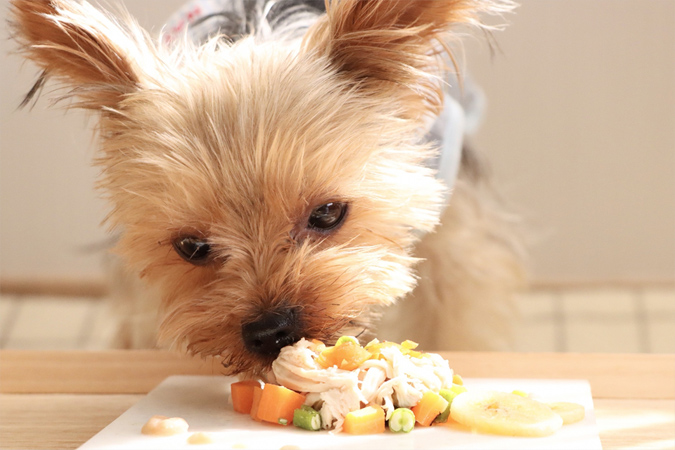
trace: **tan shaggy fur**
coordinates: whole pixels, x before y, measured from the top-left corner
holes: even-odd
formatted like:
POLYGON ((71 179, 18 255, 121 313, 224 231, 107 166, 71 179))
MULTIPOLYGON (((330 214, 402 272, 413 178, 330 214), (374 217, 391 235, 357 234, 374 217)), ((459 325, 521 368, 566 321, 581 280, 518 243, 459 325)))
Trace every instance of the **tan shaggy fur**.
POLYGON ((464 167, 438 231, 444 188, 424 162, 435 150, 420 142, 422 123, 442 108, 443 43, 457 24, 479 24, 477 13, 505 11, 509 3, 478 0, 332 0, 326 13, 300 41, 245 38, 233 44, 215 38, 197 49, 186 42, 171 51, 150 38, 130 18, 114 19, 85 3, 63 0, 13 0, 12 19, 15 35, 24 53, 43 70, 42 80, 52 77, 70 89, 64 96, 76 98, 78 106, 99 112, 100 152, 96 162, 102 171, 99 187, 112 204, 106 223, 121 236, 114 250, 124 262, 124 279, 135 279, 135 287, 118 291, 127 311, 125 345, 151 345, 157 315, 159 340, 197 354, 221 356, 227 373, 263 373, 272 359, 249 353, 241 338, 242 325, 281 305, 301 312, 304 336, 329 341, 344 333, 373 333, 373 320, 382 308, 408 296, 418 282, 412 267, 423 257, 417 290, 384 318, 389 334, 418 340, 428 348, 503 348, 511 319, 509 299, 522 276, 509 224, 497 213, 487 188, 464 167), (329 202, 345 202, 350 206, 344 223, 332 233, 320 233, 305 226, 311 209, 329 202), (172 246, 182 235, 207 238, 212 250, 208 265, 192 265, 180 258, 172 246))

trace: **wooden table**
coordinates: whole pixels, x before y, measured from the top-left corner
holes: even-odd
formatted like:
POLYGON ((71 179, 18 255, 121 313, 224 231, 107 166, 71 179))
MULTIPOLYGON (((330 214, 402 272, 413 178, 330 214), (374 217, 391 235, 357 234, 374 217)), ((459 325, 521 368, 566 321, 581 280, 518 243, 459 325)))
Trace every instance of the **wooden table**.
MULTIPOLYGON (((139 351, 69 352, 0 350, 0 449, 59 449, 76 448, 121 414, 166 377, 175 374, 220 374, 220 367, 215 359, 200 360, 162 351, 139 351)), ((588 379, 591 383, 600 438, 605 449, 641 448, 675 449, 675 355, 609 354, 473 353, 443 352, 454 370, 466 377, 553 378, 588 379)))

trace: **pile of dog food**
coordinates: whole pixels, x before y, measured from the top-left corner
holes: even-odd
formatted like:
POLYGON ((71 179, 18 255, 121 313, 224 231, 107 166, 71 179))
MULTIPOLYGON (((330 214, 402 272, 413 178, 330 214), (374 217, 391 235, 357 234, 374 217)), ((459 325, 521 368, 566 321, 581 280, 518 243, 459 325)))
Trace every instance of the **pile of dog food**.
POLYGON ((251 380, 233 383, 231 389, 234 410, 250 416, 255 420, 299 427, 310 431, 329 430, 351 434, 371 434, 389 431, 408 433, 416 426, 423 427, 455 421, 472 431, 513 436, 544 436, 552 434, 564 424, 577 422, 585 418, 584 406, 565 402, 549 404, 541 403, 518 391, 511 393, 467 390, 461 377, 453 373, 447 361, 437 354, 416 351, 417 344, 408 340, 400 344, 375 340, 362 347, 355 337, 344 336, 337 341, 335 346, 327 346, 318 341, 302 339, 293 345, 282 349, 272 368, 274 383, 251 380))

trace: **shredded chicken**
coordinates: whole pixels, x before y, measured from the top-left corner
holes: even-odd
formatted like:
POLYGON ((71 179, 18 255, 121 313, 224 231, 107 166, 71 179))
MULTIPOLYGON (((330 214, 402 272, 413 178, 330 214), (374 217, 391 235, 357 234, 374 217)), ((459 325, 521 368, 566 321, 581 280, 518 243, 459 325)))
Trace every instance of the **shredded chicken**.
POLYGON ((366 400, 366 404, 374 401, 376 397, 380 387, 387 377, 386 374, 386 370, 380 367, 375 366, 365 370, 365 375, 361 385, 361 393, 366 400))
POLYGON ((382 406, 388 419, 396 407, 411 407, 417 404, 427 390, 439 391, 452 385, 453 373, 447 361, 436 354, 425 354, 421 357, 413 357, 403 353, 397 345, 380 348, 381 359, 369 359, 354 370, 345 370, 334 367, 324 368, 315 361, 323 347, 315 343, 302 339, 295 344, 282 349, 279 356, 273 363, 272 370, 277 382, 286 387, 307 394, 306 404, 318 410, 321 416, 323 428, 340 431, 347 413, 357 410, 370 402, 382 406))

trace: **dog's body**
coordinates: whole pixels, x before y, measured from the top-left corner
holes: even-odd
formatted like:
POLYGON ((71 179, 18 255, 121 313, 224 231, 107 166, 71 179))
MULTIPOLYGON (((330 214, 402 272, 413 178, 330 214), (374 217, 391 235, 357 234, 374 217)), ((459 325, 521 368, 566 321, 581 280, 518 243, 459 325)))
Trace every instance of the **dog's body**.
POLYGON ((116 249, 124 262, 119 304, 125 312, 121 340, 128 346, 151 346, 157 333, 162 341, 202 355, 219 355, 229 373, 263 373, 281 348, 303 337, 330 341, 342 334, 373 334, 376 317, 388 306, 378 337, 416 340, 428 348, 506 349, 513 296, 523 277, 511 224, 501 214, 472 152, 466 151, 448 206, 446 188, 426 164, 433 156, 433 144, 423 138, 431 118, 440 113, 443 103, 441 46, 454 25, 477 22, 477 12, 504 12, 509 4, 477 0, 333 0, 325 14, 296 26, 291 14, 277 27, 264 28, 231 44, 215 37, 199 48, 183 41, 170 51, 151 40, 131 21, 116 22, 89 6, 62 0, 14 0, 14 24, 25 53, 44 70, 39 84, 51 75, 70 86, 79 106, 101 112, 100 186, 113 204, 107 222, 121 233, 116 249), (420 257, 419 280, 411 270, 420 257))

